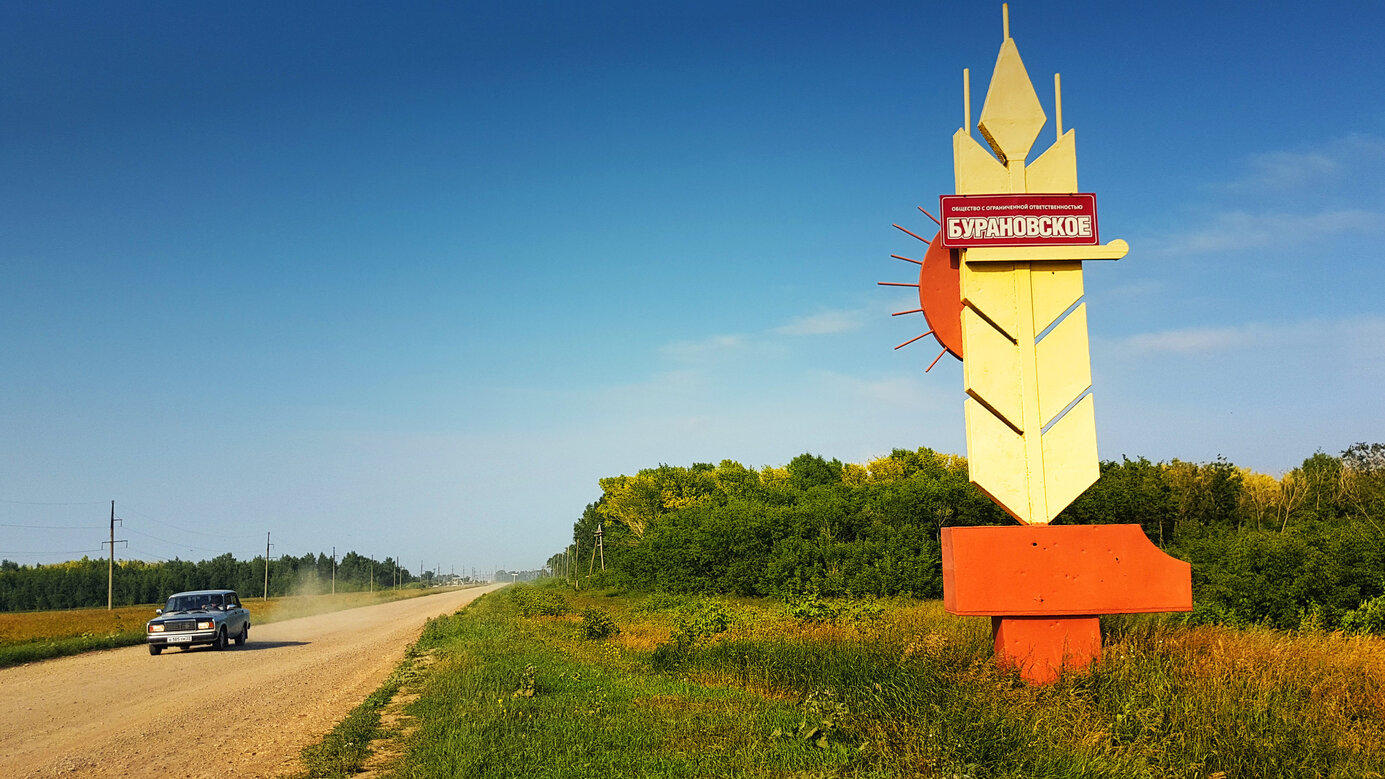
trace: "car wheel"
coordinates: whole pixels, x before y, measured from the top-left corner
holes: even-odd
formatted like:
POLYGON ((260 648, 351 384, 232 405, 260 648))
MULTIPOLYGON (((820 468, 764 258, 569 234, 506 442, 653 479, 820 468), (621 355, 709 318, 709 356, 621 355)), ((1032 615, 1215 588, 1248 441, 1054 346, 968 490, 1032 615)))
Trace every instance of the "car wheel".
POLYGON ((149 653, 156 656, 160 654, 163 648, 162 646, 150 644, 148 647, 149 653))
POLYGON ((216 638, 212 645, 212 649, 218 651, 222 650, 226 647, 227 639, 225 628, 224 627, 218 631, 216 638))
POLYGON ((248 635, 249 623, 243 625, 242 631, 236 636, 235 640, 236 646, 243 646, 248 639, 248 635))

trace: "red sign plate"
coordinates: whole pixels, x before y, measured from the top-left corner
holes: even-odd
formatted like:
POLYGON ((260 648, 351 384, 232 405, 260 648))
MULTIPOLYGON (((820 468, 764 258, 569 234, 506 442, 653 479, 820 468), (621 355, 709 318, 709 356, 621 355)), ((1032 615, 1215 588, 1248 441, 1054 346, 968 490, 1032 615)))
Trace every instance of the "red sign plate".
POLYGON ((943 246, 950 248, 1071 245, 1099 245, 1095 199, 1094 193, 1075 194, 941 195, 940 202, 943 246))

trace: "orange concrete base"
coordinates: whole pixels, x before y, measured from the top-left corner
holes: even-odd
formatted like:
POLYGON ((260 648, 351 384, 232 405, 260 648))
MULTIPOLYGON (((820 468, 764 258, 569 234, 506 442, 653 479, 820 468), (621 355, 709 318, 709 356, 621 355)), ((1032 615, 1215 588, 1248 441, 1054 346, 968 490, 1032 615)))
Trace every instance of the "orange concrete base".
POLYGON ((1044 525, 989 527, 946 527, 941 532, 944 603, 950 613, 961 615, 1018 616, 1082 616, 1102 614, 1191 611, 1191 565, 1165 553, 1150 542, 1138 524, 1062 526, 1044 525))
POLYGON ((1032 684, 1047 684, 1056 681, 1061 673, 1087 670, 1101 655, 1101 637, 1099 621, 1097 616, 1074 617, 1023 616, 1017 617, 992 617, 995 659, 1000 667, 1017 669, 1024 680, 1032 684))
POLYGON ((1138 525, 1034 526, 943 528, 941 532, 944 606, 952 614, 992 616, 996 660, 1001 666, 1018 668, 1023 678, 1032 683, 1050 683, 1062 672, 1088 668, 1100 655, 1099 614, 1189 611, 1192 607, 1190 564, 1170 557, 1152 544, 1138 525))

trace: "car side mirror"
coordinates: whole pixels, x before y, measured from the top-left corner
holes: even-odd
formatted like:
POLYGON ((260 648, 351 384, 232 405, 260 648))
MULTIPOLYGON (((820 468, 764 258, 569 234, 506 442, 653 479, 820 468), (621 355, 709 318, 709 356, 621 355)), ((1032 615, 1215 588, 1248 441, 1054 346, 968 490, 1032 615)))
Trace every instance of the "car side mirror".
POLYGON ((160 616, 163 614, 163 610, 163 608, 156 609, 156 616, 160 616))

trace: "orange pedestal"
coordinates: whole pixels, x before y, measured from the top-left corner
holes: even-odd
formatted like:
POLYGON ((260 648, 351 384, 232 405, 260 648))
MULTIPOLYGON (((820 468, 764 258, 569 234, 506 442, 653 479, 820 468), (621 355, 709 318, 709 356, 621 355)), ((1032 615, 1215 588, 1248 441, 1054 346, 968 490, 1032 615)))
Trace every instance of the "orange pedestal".
POLYGON ((943 528, 942 545, 945 608, 954 615, 992 615, 996 657, 1002 666, 1019 668, 1022 677, 1032 683, 1050 683, 1064 670, 1085 669, 1100 656, 1099 614, 1186 611, 1192 609, 1190 564, 1168 556, 1151 543, 1138 525, 1028 526, 943 528))

